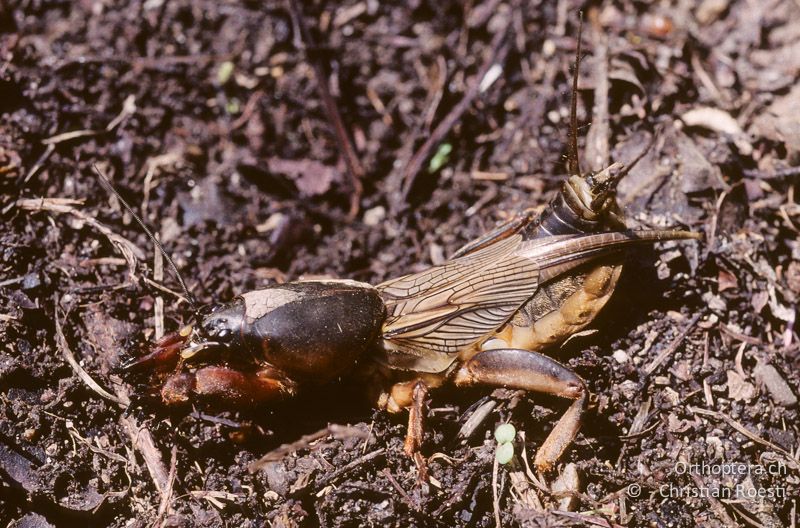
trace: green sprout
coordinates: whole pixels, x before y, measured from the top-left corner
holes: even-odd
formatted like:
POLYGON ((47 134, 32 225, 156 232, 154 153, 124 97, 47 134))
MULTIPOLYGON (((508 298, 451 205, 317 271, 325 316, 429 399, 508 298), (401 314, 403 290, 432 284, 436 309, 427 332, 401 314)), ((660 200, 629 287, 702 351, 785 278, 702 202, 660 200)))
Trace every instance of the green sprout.
POLYGON ((449 158, 449 154, 451 153, 453 148, 451 144, 447 143, 443 143, 438 148, 436 152, 431 159, 429 163, 428 170, 430 173, 434 173, 441 169, 447 162, 449 158))
POLYGON ((494 435, 498 445, 497 446, 495 455, 496 459, 499 464, 506 464, 510 462, 514 455, 514 449, 513 442, 516 436, 516 431, 514 426, 509 423, 499 425, 496 429, 494 435))
POLYGON ((508 464, 512 460, 514 453, 514 448, 512 443, 504 443, 498 445, 495 456, 499 464, 508 464))
POLYGON ((226 84, 231 77, 234 71, 235 66, 233 62, 229 61, 225 61, 220 64, 217 73, 217 80, 220 85, 226 84))
POLYGON ((500 444, 508 443, 513 442, 516 435, 516 431, 514 426, 509 423, 499 425, 495 431, 495 438, 499 445, 500 444))
POLYGON ((226 112, 230 115, 235 115, 239 113, 241 109, 239 101, 237 98, 231 98, 226 102, 225 107, 226 112))

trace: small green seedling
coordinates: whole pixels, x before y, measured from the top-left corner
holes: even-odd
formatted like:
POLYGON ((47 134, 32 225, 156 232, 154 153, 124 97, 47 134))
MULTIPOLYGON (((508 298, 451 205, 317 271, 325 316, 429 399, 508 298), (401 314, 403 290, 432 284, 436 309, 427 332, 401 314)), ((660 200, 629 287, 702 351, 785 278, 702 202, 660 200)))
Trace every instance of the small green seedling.
POLYGON ((514 455, 514 451, 513 442, 516 435, 516 431, 513 425, 508 422, 497 427, 494 434, 496 440, 498 444, 496 451, 496 459, 499 464, 506 464, 510 462, 514 455))
POLYGON ((438 148, 436 152, 430 160, 428 169, 430 173, 435 173, 446 164, 452 151, 452 145, 448 143, 443 143, 438 148))
POLYGON ((516 433, 515 427, 509 423, 504 424, 500 424, 495 431, 495 438, 498 444, 510 443, 515 439, 516 433))
POLYGON ((226 112, 230 115, 234 115, 240 113, 241 108, 240 105, 239 100, 235 98, 231 98, 226 102, 225 106, 226 112))
POLYGON ((502 443, 504 444, 499 444, 496 450, 496 459, 499 464, 505 464, 509 463, 512 459, 514 455, 514 448, 512 443, 502 443))
POLYGON ((220 85, 226 84, 231 77, 234 71, 235 67, 234 63, 230 61, 225 61, 220 64, 217 73, 217 80, 220 85))

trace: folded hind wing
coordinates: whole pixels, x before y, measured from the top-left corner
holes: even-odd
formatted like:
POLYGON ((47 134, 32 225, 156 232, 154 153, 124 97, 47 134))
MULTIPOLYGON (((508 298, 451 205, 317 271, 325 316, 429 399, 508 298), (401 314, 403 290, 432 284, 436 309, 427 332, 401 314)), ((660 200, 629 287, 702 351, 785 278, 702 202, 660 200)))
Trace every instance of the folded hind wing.
POLYGON ((539 265, 536 258, 516 255, 523 241, 519 234, 470 254, 425 271, 391 280, 377 286, 387 306, 388 316, 383 328, 383 337, 397 349, 413 355, 420 355, 427 351, 451 355, 483 338, 503 325, 537 291, 539 278, 539 265))
MULTIPOLYGON (((449 360, 464 348, 488 337, 503 325, 534 295, 541 284, 558 277, 577 267, 630 246, 668 240, 697 238, 696 233, 669 230, 609 232, 593 234, 560 235, 528 240, 517 234, 425 271, 391 280, 377 286, 387 308, 388 315, 383 327, 383 338, 391 352, 429 359, 430 369, 447 368, 449 360)), ((395 360, 410 365, 405 359, 399 357, 395 360)), ((419 362, 412 367, 421 368, 419 362)))

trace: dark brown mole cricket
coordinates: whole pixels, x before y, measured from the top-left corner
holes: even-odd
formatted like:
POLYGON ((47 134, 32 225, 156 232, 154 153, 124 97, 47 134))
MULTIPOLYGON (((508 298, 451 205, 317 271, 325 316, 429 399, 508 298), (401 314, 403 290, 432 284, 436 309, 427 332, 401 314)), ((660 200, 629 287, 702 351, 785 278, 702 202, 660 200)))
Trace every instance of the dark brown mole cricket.
MULTIPOLYGON (((581 377, 545 353, 588 325, 610 299, 622 270, 626 248, 665 240, 698 239, 700 234, 681 230, 628 230, 616 199, 616 184, 627 172, 618 162, 597 173, 581 174, 578 163, 576 110, 577 58, 572 91, 568 177, 555 198, 539 216, 523 213, 484 236, 467 244, 445 263, 414 274, 398 277, 375 286, 348 280, 297 281, 242 293, 230 302, 196 309, 194 322, 156 342, 148 354, 125 365, 126 370, 172 369, 161 389, 162 400, 170 406, 198 399, 212 399, 231 406, 260 404, 290 398, 306 386, 330 382, 339 378, 355 379, 369 386, 376 406, 393 412, 410 409, 405 451, 419 461, 426 391, 448 384, 459 386, 484 385, 547 393, 574 401, 535 453, 535 466, 543 472, 553 466, 572 442, 580 426, 589 394, 581 377)), ((193 299, 173 263, 166 257, 189 299, 193 299)), ((102 174, 101 181, 116 194, 102 174)))

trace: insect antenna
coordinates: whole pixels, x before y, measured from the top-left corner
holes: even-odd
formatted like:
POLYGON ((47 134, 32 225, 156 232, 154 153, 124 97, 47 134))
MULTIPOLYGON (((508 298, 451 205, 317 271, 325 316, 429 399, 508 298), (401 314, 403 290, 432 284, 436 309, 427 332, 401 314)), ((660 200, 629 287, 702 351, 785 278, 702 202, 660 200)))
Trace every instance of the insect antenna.
POLYGON ((198 305, 195 298, 186 285, 174 262, 168 254, 162 244, 145 224, 140 217, 114 187, 110 181, 100 170, 97 165, 92 165, 97 174, 103 187, 112 195, 118 199, 127 211, 155 245, 159 251, 167 261, 173 273, 177 279, 189 304, 194 312, 198 313, 198 305))
POLYGON ((574 69, 570 103, 570 127, 568 153, 568 171, 570 175, 580 175, 580 169, 578 149, 577 105, 578 83, 580 61, 581 59, 581 43, 583 20, 583 11, 579 12, 579 26, 577 40, 577 45, 574 69))

